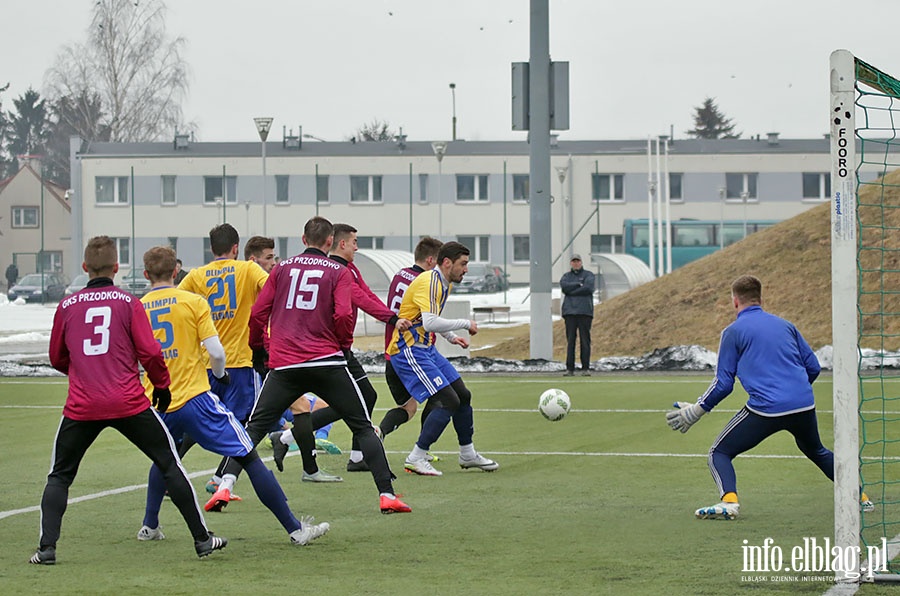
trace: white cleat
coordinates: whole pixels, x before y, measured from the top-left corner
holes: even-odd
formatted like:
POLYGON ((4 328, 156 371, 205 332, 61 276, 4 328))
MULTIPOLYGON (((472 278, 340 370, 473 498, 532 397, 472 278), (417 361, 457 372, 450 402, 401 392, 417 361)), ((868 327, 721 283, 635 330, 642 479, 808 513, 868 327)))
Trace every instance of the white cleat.
POLYGON ((476 453, 474 458, 464 458, 461 454, 458 461, 461 468, 465 469, 476 468, 489 472, 495 471, 499 468, 499 464, 492 460, 484 457, 480 454, 476 453))
POLYGON ((695 515, 698 519, 717 519, 734 520, 739 514, 739 503, 733 503, 719 502, 718 504, 696 510, 695 515))
POLYGON ((137 534, 137 540, 142 541, 165 540, 165 535, 161 532, 160 527, 155 528, 151 528, 145 525, 144 524, 137 534))
POLYGON ((427 459, 411 459, 408 457, 405 461, 404 467, 407 472, 427 476, 441 476, 442 472, 435 469, 427 459))
POLYGON ((315 524, 313 516, 305 516, 300 519, 301 523, 301 529, 293 531, 290 535, 291 543, 295 545, 304 546, 328 532, 330 528, 330 524, 326 522, 315 524))

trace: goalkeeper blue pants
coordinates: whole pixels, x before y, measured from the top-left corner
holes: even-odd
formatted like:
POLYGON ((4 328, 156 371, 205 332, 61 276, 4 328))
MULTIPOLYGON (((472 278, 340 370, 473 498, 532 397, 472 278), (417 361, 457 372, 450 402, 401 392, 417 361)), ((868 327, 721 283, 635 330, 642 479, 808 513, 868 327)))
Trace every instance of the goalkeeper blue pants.
POLYGON ((768 417, 757 414, 744 407, 729 422, 714 442, 709 451, 708 464, 721 497, 730 492, 737 493, 736 477, 732 461, 735 457, 751 449, 773 434, 783 430, 792 434, 799 449, 806 457, 816 464, 829 479, 834 480, 834 454, 822 444, 818 430, 815 409, 778 416, 768 417))

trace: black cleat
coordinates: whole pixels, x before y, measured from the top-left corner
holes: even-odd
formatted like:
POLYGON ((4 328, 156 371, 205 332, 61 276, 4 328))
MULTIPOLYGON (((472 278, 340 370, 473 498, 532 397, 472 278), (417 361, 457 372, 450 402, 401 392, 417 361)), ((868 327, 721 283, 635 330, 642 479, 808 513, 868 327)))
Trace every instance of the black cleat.
POLYGON ((368 464, 363 460, 358 461, 360 462, 355 462, 348 460, 347 467, 347 472, 366 472, 370 471, 368 464))
MULTIPOLYGON (((282 433, 272 433, 273 458, 279 472, 283 472, 284 468, 284 460, 289 450, 289 446, 281 442, 280 438, 282 433)), ((289 432, 288 430, 283 432, 289 432)))
POLYGON ((195 541, 195 548, 197 555, 201 558, 209 556, 213 551, 222 549, 226 546, 228 542, 227 538, 219 537, 210 533, 209 538, 205 541, 195 541))
POLYGON ((54 565, 56 561, 55 547, 47 547, 45 548, 39 548, 35 554, 29 559, 29 564, 44 565, 54 565))

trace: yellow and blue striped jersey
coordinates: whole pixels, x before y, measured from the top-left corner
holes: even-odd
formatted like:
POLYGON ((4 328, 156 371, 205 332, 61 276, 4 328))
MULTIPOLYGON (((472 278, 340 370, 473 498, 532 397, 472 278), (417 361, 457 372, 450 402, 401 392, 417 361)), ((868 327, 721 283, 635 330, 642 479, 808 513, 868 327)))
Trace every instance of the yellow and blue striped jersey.
MULTIPOLYGON (((207 265, 191 270, 177 288, 206 297, 212 314, 212 318, 224 347, 229 368, 252 367, 252 352, 249 346, 249 321, 252 307, 269 275, 255 262, 229 259, 217 259, 207 265)), ((206 362, 208 368, 208 356, 206 362)))
MULTIPOLYGON (((168 411, 176 411, 194 397, 210 389, 206 368, 208 354, 201 344, 202 341, 217 335, 210 313, 210 309, 203 297, 172 287, 162 287, 148 292, 141 300, 151 324, 154 336, 159 343, 171 378, 172 401, 168 411)), ((148 397, 152 396, 153 385, 146 377, 143 382, 148 397)))
POLYGON ((410 329, 402 333, 395 329, 387 351, 389 355, 398 354, 401 348, 417 345, 421 347, 431 346, 433 341, 433 335, 423 328, 422 312, 430 312, 439 316, 447 300, 451 285, 443 276, 437 268, 418 275, 410 284, 403 297, 398 314, 398 318, 405 318, 412 322, 410 329))

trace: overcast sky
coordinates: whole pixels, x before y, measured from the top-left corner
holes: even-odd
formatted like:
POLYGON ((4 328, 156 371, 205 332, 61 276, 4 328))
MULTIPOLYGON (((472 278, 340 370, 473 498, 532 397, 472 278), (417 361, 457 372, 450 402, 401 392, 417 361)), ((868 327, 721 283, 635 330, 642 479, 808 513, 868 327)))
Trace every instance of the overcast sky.
MULTIPOLYGON (((455 82, 458 137, 473 140, 524 139, 524 133, 511 131, 510 63, 529 60, 529 1, 522 0, 169 0, 168 33, 185 37, 192 80, 183 114, 199 126, 200 141, 258 141, 252 117, 271 116, 275 118, 271 140, 281 140, 282 125, 329 140, 346 140, 362 123, 378 118, 404 130, 410 140, 443 140, 451 136, 452 98, 448 83, 455 82)), ((570 62, 570 130, 561 133, 562 139, 630 139, 674 132, 677 139, 693 126, 693 110, 709 95, 746 136, 776 131, 786 138, 816 138, 828 131, 828 61, 831 50, 844 47, 876 67, 900 77, 900 53, 897 49, 899 0, 680 0, 550 0, 550 51, 552 60, 570 62)), ((93 3, 89 0, 0 0, 5 51, 0 83, 12 83, 3 99, 5 109, 30 86, 43 91, 44 74, 63 43, 84 41, 93 3)))

